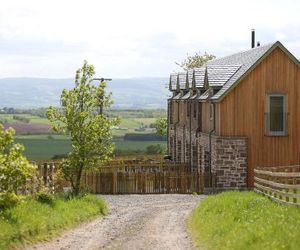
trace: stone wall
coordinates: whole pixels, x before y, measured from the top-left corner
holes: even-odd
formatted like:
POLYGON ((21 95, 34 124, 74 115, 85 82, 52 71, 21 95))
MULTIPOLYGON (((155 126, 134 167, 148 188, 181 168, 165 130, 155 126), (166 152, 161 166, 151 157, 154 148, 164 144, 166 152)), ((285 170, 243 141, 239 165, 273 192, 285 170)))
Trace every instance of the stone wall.
MULTIPOLYGON (((242 188, 247 187, 247 139, 244 137, 225 137, 212 135, 211 140, 211 170, 216 176, 216 182, 217 188, 242 188)), ((209 170, 209 162, 210 152, 209 139, 209 135, 205 133, 200 133, 198 141, 200 148, 200 154, 201 161, 200 170, 204 172, 209 170)))
POLYGON ((168 145, 169 153, 176 162, 187 163, 192 163, 193 168, 197 168, 197 156, 194 151, 194 155, 192 150, 196 151, 197 145, 196 131, 192 130, 190 135, 190 130, 186 126, 182 126, 179 124, 174 124, 176 125, 172 125, 169 127, 168 138, 168 145))

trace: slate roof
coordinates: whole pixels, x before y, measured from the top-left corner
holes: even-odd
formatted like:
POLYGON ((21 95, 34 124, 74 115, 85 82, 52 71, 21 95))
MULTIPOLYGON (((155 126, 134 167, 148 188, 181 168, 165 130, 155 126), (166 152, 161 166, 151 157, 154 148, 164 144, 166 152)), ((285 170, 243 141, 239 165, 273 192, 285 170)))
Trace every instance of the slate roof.
POLYGON ((179 73, 178 74, 178 78, 177 83, 179 87, 180 91, 181 90, 187 89, 187 72, 181 72, 179 73))
MULTIPOLYGON (((216 101, 220 100, 253 69, 264 58, 276 48, 278 47, 282 50, 300 67, 300 62, 278 41, 276 42, 237 53, 224 57, 215 59, 210 61, 205 65, 199 68, 194 69, 184 73, 178 73, 177 78, 177 84, 179 84, 180 90, 187 90, 191 88, 191 81, 190 76, 193 75, 192 86, 194 83, 196 88, 205 89, 205 79, 206 73, 209 86, 220 90, 210 98, 216 101)), ((209 97, 208 96, 206 91, 205 93, 196 99, 205 100, 209 97)))
POLYGON ((190 88, 194 87, 192 85, 193 81, 193 77, 194 71, 193 69, 189 70, 187 72, 187 81, 189 88, 190 88))
POLYGON ((240 65, 240 66, 236 72, 228 80, 222 87, 212 98, 213 100, 217 100, 218 99, 230 89, 239 79, 241 77, 253 66, 255 65, 255 63, 259 61, 259 59, 263 57, 272 47, 275 43, 272 43, 267 45, 258 47, 245 51, 221 58, 215 59, 207 63, 208 68, 213 65, 217 65, 221 66, 222 65, 227 67, 231 65, 240 65))
POLYGON ((170 75, 169 86, 170 91, 173 91, 177 89, 177 75, 178 74, 174 73, 170 75))
POLYGON ((171 99, 176 100, 182 99, 181 98, 182 94, 180 93, 179 93, 171 99))
POLYGON ((225 65, 214 64, 210 65, 207 65, 207 70, 209 86, 214 87, 222 87, 237 71, 241 66, 242 65, 233 65, 227 64, 225 65))
POLYGON ((196 88, 203 88, 204 86, 204 82, 206 67, 204 66, 200 68, 195 68, 194 71, 194 79, 196 88))
POLYGON ((201 95, 196 99, 203 101, 208 99, 209 95, 210 89, 207 90, 201 95))
POLYGON ((180 98, 181 99, 183 100, 190 99, 191 95, 191 93, 189 90, 187 93, 180 98))

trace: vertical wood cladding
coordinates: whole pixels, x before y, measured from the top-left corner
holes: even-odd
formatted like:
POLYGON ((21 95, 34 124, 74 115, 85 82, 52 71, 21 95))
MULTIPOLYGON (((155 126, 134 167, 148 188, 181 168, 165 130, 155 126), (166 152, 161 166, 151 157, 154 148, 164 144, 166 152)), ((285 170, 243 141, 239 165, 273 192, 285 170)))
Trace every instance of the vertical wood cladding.
POLYGON ((241 82, 217 105, 219 110, 217 129, 217 134, 224 136, 244 136, 248 138, 248 185, 253 187, 253 170, 255 166, 275 166, 299 164, 300 156, 300 149, 299 145, 300 137, 300 69, 281 49, 277 48, 269 55, 241 82), (287 97, 287 112, 288 136, 267 136, 265 133, 265 117, 267 98, 268 92, 279 93, 285 93, 287 97))

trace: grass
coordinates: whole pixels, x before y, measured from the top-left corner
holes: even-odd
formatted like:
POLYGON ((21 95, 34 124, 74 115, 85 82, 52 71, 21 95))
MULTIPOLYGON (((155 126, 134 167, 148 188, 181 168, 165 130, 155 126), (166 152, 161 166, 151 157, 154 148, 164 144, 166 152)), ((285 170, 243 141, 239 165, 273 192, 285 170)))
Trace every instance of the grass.
MULTIPOLYGON (((26 135, 22 136, 16 136, 16 142, 23 144, 25 147, 25 155, 31 160, 47 160, 51 159, 54 155, 58 155, 67 154, 71 149, 70 143, 70 139, 63 135, 50 135, 55 139, 49 139, 47 135, 26 135)), ((123 154, 131 154, 144 153, 148 145, 152 145, 159 144, 166 147, 166 141, 115 141, 116 147, 117 150, 123 152, 123 154)))
POLYGON ((15 248, 24 244, 31 243, 42 240, 48 240, 59 234, 63 230, 74 226, 79 223, 90 219, 100 214, 104 214, 108 211, 104 200, 92 195, 88 195, 82 198, 76 198, 68 200, 61 198, 56 198, 53 205, 51 205, 40 203, 33 199, 29 199, 25 201, 13 208, 0 212, 0 249, 6 249, 15 248))
POLYGON ((20 122, 18 120, 14 120, 13 117, 14 115, 30 119, 30 123, 39 124, 51 124, 47 118, 41 118, 41 117, 28 114, 0 114, 0 119, 6 120, 10 123, 20 122))
POLYGON ((299 249, 300 243, 300 209, 281 205, 273 202, 268 199, 253 192, 225 192, 220 194, 211 196, 204 200, 200 204, 192 213, 188 221, 188 226, 196 246, 203 247, 208 250, 213 249, 221 250, 250 249, 262 249, 266 250, 270 249, 299 249))
POLYGON ((17 137, 15 141, 24 145, 25 147, 25 153, 24 151, 25 156, 29 158, 31 160, 46 160, 50 159, 55 155, 59 155, 68 153, 71 149, 70 143, 70 139, 56 137, 55 139, 48 139, 46 135, 42 135, 38 136, 34 135, 35 136, 27 136, 17 137))

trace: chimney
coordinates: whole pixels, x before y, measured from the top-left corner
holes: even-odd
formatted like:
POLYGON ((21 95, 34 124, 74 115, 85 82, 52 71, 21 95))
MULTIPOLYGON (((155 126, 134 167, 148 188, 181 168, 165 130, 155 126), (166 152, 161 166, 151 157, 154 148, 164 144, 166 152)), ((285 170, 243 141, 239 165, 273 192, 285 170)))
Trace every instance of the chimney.
POLYGON ((252 29, 251 32, 251 48, 254 48, 255 46, 255 29, 252 29))

